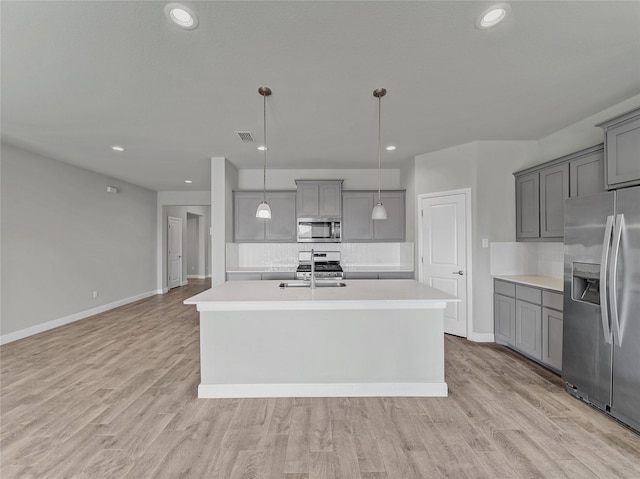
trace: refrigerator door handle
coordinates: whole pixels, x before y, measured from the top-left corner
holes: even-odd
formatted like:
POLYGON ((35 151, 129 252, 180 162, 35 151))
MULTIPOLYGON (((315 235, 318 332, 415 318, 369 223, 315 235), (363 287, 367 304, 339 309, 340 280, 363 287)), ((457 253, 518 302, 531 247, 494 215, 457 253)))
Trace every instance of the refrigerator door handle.
POLYGON ((613 230, 614 217, 611 215, 607 217, 602 252, 600 270, 600 300, 602 324, 605 342, 611 345, 611 332, 609 320, 609 306, 608 283, 608 270, 609 256, 611 245, 611 238, 613 230))
POLYGON ((616 218, 611 251, 611 262, 609 268, 608 288, 609 292, 609 301, 611 321, 614 343, 621 347, 622 337, 622 332, 620 326, 618 311, 617 290, 617 270, 619 257, 621 237, 624 224, 624 215, 618 214, 616 218))

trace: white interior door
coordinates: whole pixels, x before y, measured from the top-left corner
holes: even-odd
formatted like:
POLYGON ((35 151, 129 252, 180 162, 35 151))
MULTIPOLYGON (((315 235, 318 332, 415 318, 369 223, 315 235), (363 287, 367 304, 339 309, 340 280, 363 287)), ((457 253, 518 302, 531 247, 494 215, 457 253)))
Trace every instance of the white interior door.
POLYGON ((182 218, 168 217, 168 239, 167 243, 168 247, 168 287, 169 289, 180 286, 182 282, 182 218))
POLYGON ((450 194, 446 192, 441 194, 420 196, 421 217, 420 236, 420 281, 435 288, 456 296, 461 299, 461 302, 448 304, 444 312, 444 329, 446 333, 467 337, 468 306, 467 301, 467 276, 468 272, 467 261, 467 216, 468 192, 450 194))

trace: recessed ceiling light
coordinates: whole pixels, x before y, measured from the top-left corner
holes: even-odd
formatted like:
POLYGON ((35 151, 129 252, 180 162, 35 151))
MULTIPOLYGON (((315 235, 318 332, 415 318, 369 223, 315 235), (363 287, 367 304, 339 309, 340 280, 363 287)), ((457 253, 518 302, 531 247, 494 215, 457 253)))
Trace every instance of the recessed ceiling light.
POLYGON ((261 145, 256 148, 260 151, 266 151, 267 149, 267 147, 263 145, 261 145))
POLYGON ((505 3, 503 3, 494 5, 487 9, 483 11, 477 19, 475 24, 478 29, 487 29, 492 27, 496 25, 502 21, 510 13, 511 9, 510 5, 505 3))
POLYGON ((115 145, 111 147, 112 150, 118 152, 124 152, 125 150, 125 148, 121 146, 115 145))
POLYGON ((197 28, 198 24, 198 19, 192 10, 182 4, 176 3, 171 3, 166 5, 164 10, 167 17, 177 25, 182 28, 191 30, 197 28))
POLYGON ((187 184, 192 184, 192 180, 185 180, 184 182, 187 184))
POLYGON ((392 145, 387 145, 385 149, 388 151, 392 151, 396 149, 396 146, 392 145))

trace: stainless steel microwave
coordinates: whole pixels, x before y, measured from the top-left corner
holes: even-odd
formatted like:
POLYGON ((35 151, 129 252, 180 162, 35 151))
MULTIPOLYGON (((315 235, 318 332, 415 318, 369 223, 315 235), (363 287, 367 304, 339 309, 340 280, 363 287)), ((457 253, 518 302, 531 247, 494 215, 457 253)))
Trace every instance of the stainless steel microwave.
POLYGON ((341 242, 341 222, 340 218, 298 218, 297 223, 297 242, 341 242))

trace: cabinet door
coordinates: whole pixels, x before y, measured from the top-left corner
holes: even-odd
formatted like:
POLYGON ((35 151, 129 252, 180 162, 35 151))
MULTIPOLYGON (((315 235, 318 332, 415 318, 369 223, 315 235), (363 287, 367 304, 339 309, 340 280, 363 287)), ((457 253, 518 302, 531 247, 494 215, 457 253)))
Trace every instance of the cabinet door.
POLYGON ((640 118, 636 117, 608 129, 606 134, 607 164, 607 184, 611 187, 615 187, 619 185, 627 186, 640 183, 640 118))
POLYGON ((412 272, 380 272, 378 275, 378 279, 414 279, 414 273, 412 272))
POLYGON ((371 219, 371 214, 374 204, 374 194, 371 192, 360 192, 352 191, 350 192, 344 192, 342 196, 343 205, 342 228, 342 241, 369 241, 373 240, 373 222, 371 219))
POLYGON ((544 308, 542 310, 542 362, 561 372, 562 367, 563 313, 555 310, 544 308))
POLYGON ((516 333, 515 308, 515 298, 505 296, 498 294, 494 294, 494 326, 496 339, 511 345, 515 344, 516 333))
POLYGON ((318 202, 318 210, 319 216, 328 217, 340 217, 342 213, 341 194, 341 183, 320 183, 318 187, 318 193, 319 197, 318 202))
POLYGON ((234 193, 234 242, 260 242, 265 240, 265 222, 267 220, 256 218, 256 211, 263 198, 263 192, 258 192, 238 191, 234 193))
POLYGON ((296 224, 296 193, 292 192, 267 192, 267 202, 269 203, 272 213, 272 219, 265 221, 265 225, 266 229, 265 236, 266 241, 279 242, 295 242, 297 237, 296 224))
POLYGON ((539 172, 534 172, 516 178, 516 239, 536 238, 540 237, 539 188, 539 172))
POLYGON ((297 182, 297 188, 296 205, 297 217, 319 217, 319 187, 318 183, 297 182))
POLYGON ((541 313, 541 306, 525 302, 520 300, 516 300, 516 336, 515 347, 535 359, 542 360, 542 351, 541 342, 542 336, 541 313))
MULTIPOLYGON (((405 195, 404 191, 383 191, 381 194, 381 200, 387 211, 387 220, 373 220, 374 240, 379 241, 391 241, 400 242, 405 240, 405 195)), ((374 201, 377 201, 377 194, 374 192, 374 201)))
POLYGON ((355 279, 375 279, 375 280, 379 279, 379 277, 378 273, 374 272, 345 272, 344 275, 344 279, 354 280, 355 279))
POLYGON ((257 280, 261 280, 261 273, 237 272, 226 272, 226 281, 236 281, 257 280))
POLYGON ((600 150, 570 162, 570 197, 586 196, 599 193, 605 191, 604 162, 604 150, 600 150))
POLYGON ((566 162, 555 166, 542 169, 539 174, 540 188, 540 236, 544 238, 562 238, 564 235, 564 200, 569 197, 569 166, 566 162))

